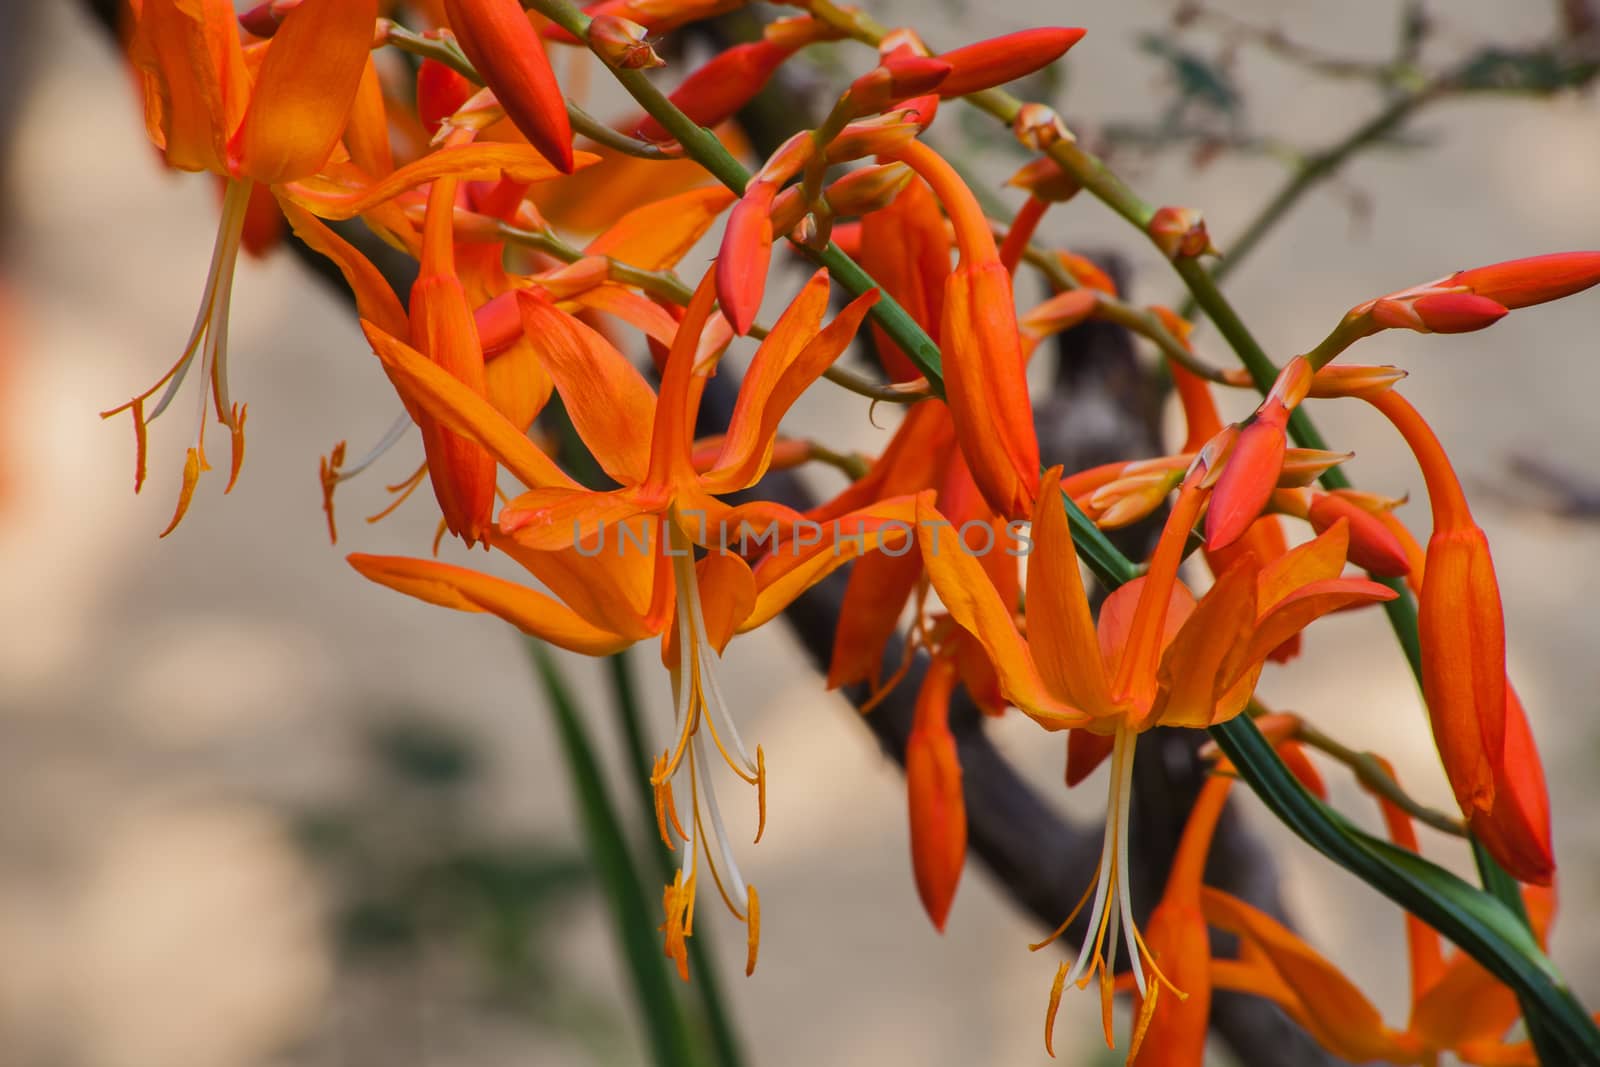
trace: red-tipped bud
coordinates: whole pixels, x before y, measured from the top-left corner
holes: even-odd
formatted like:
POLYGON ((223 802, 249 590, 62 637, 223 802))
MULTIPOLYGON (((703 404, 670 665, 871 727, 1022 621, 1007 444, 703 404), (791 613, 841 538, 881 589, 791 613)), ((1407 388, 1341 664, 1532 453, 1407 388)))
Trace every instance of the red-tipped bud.
POLYGON ((913 870, 920 899, 936 929, 943 931, 964 864, 967 832, 961 770, 954 738, 948 727, 949 700, 956 680, 955 662, 944 656, 934 658, 917 699, 913 727, 906 746, 906 775, 913 870))
POLYGON ((1154 243, 1169 259, 1192 258, 1208 253, 1215 253, 1201 213, 1191 208, 1168 206, 1159 209, 1150 220, 1147 231, 1154 243))
POLYGON ((1518 697, 1508 681, 1504 762, 1496 776, 1494 805, 1488 813, 1474 811, 1468 821, 1472 831, 1505 870, 1520 881, 1541 886, 1550 884, 1555 870, 1549 800, 1542 765, 1525 712, 1518 697))
POLYGON ((738 335, 746 335, 754 324, 761 304, 771 252, 773 233, 771 215, 776 189, 768 182, 752 182, 739 202, 735 204, 729 216, 716 265, 716 288, 723 313, 738 335))
POLYGON ((1053 145, 1062 141, 1070 142, 1076 140, 1058 113, 1047 105, 1031 102, 1022 106, 1013 122, 1013 132, 1020 144, 1033 151, 1046 151, 1053 145))
POLYGON ((1381 298, 1373 303, 1369 312, 1372 321, 1382 327, 1409 329, 1417 332, 1449 334, 1471 332, 1491 326, 1507 313, 1506 307, 1491 299, 1467 292, 1429 292, 1409 299, 1381 298))
POLYGON ((665 62, 655 51, 648 41, 648 30, 638 23, 622 17, 610 15, 599 15, 592 19, 587 30, 587 41, 592 50, 614 68, 628 70, 648 69, 664 66, 665 62))
POLYGON ((1588 251, 1551 254, 1525 258, 1459 272, 1438 284, 1439 288, 1463 288, 1513 309, 1554 300, 1585 290, 1600 282, 1600 252, 1588 251))
POLYGON ((1307 515, 1310 524, 1320 535, 1342 518, 1348 521, 1349 545, 1347 555, 1350 562, 1379 577, 1403 577, 1409 572, 1410 566, 1404 547, 1386 524, 1350 496, 1337 491, 1325 494, 1313 494, 1307 515))
MULTIPOLYGON (((668 98, 675 106, 698 125, 708 127, 716 126, 731 117, 761 91, 780 65, 794 53, 795 47, 762 40, 735 46, 721 53, 690 75, 668 98)), ((652 141, 666 141, 671 136, 654 118, 645 117, 632 131, 634 136, 652 141)))
POLYGON ((1241 429, 1213 491, 1205 523, 1206 547, 1213 549, 1224 547, 1238 538, 1261 513, 1278 481, 1285 456, 1287 411, 1279 407, 1271 407, 1241 429))
POLYGON ((945 53, 940 57, 951 65, 952 73, 939 87, 939 95, 946 99, 970 94, 1024 77, 1050 64, 1083 38, 1086 31, 1079 28, 1047 28, 1022 31, 986 40, 945 53))
POLYGON ((1318 370, 1312 380, 1308 396, 1315 398, 1369 398, 1392 388, 1407 376, 1407 372, 1395 366, 1368 366, 1333 363, 1318 370))
POLYGON ((472 82, 450 67, 428 57, 418 66, 416 96, 418 115, 429 135, 436 134, 444 120, 455 114, 478 90, 472 82))
POLYGON ((844 97, 849 114, 857 116, 879 113, 901 100, 930 93, 951 74, 951 66, 943 60, 914 54, 902 49, 884 58, 878 67, 856 79, 844 97))
POLYGON ((573 172, 572 133, 564 97, 548 60, 543 44, 518 0, 443 0, 448 20, 463 50, 488 87, 492 89, 508 117, 533 146, 564 174, 573 172))
POLYGON ((1026 164, 1010 177, 1006 184, 1026 191, 1038 199, 1051 202, 1064 202, 1069 200, 1081 190, 1081 185, 1074 176, 1068 173, 1050 157, 1040 157, 1026 164))

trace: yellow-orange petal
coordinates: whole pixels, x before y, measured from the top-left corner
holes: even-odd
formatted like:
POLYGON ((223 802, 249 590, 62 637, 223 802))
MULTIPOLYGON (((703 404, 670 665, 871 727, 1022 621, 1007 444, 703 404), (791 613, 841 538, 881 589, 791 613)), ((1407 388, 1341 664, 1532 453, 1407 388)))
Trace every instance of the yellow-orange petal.
POLYGON ((247 113, 229 145, 230 170, 236 175, 272 185, 304 177, 322 168, 343 132, 369 57, 378 10, 378 0, 305 0, 288 13, 268 46, 247 113))
POLYGON ((981 644, 997 672, 1003 695, 1025 713, 1050 729, 1086 725, 1090 716, 1050 691, 1041 677, 1028 645, 1019 634, 1013 616, 1013 606, 1003 602, 979 561, 967 549, 954 526, 935 507, 927 494, 917 500, 916 531, 925 567, 932 584, 951 617, 981 644))
POLYGON ((644 270, 659 270, 674 267, 737 197, 720 184, 688 191, 648 202, 623 214, 585 248, 585 255, 608 256, 644 270))
POLYGON ((1062 468, 1058 466, 1047 472, 1033 514, 1026 597, 1028 630, 1037 668, 1049 689, 1068 703, 1092 714, 1110 715, 1117 711, 1111 698, 1110 687, 1066 514, 1059 493, 1051 490, 1061 479, 1062 468))
POLYGON ((550 375, 579 436, 609 477, 622 484, 637 484, 643 480, 649 465, 649 441, 646 431, 656 416, 656 395, 632 362, 596 331, 558 309, 548 298, 533 290, 521 290, 517 295, 524 333, 550 375))
POLYGON ((361 322, 365 335, 403 398, 460 435, 474 439, 527 486, 580 488, 542 451, 483 398, 415 350, 367 321, 361 322))
POLYGON ((628 646, 632 639, 602 630, 583 620, 563 604, 546 595, 505 580, 460 567, 429 560, 352 553, 347 559, 364 577, 429 603, 461 611, 495 614, 524 632, 570 651, 588 655, 608 655, 628 646))

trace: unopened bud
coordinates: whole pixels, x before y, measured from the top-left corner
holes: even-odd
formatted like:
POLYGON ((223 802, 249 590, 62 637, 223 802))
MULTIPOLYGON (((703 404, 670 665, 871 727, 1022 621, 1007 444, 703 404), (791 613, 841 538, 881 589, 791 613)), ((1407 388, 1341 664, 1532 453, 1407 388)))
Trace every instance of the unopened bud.
POLYGON ((1525 258, 1458 272, 1437 284, 1442 289, 1463 288, 1512 309, 1554 300, 1582 291, 1600 282, 1600 252, 1586 251, 1551 254, 1525 258))
POLYGON ((1023 189, 1038 199, 1057 203, 1069 200, 1081 190, 1081 184, 1050 157, 1040 157, 1027 163, 1005 182, 1009 186, 1023 189))
POLYGON ((633 70, 661 67, 666 64, 647 41, 648 30, 638 23, 618 16, 602 14, 592 18, 587 31, 587 41, 592 50, 611 66, 618 69, 633 70))
POLYGON ((986 40, 945 53, 940 57, 951 64, 952 74, 939 88, 940 95, 946 99, 966 95, 1022 78, 1050 64, 1083 38, 1086 31, 1079 28, 1046 27, 1022 31, 986 40))
POLYGON ((1168 206, 1159 209, 1150 220, 1147 231, 1156 245, 1169 259, 1192 258, 1208 253, 1215 253, 1201 213, 1191 208, 1168 206))
POLYGON ((1075 140, 1058 113, 1047 105, 1030 102, 1021 106, 1013 123, 1013 132, 1020 144, 1034 151, 1045 151, 1058 142, 1075 140))
POLYGON ((1349 542, 1347 557, 1351 562, 1375 575, 1385 577, 1403 577, 1409 572, 1410 566, 1404 546, 1386 524, 1364 506, 1360 496, 1337 492, 1313 495, 1307 516, 1313 528, 1320 534, 1342 519, 1348 522, 1349 542))
POLYGON ((1372 321, 1383 327, 1411 329, 1417 332, 1449 334, 1471 332, 1491 326, 1506 314, 1508 309, 1492 299, 1472 293, 1430 291, 1408 299, 1381 298, 1373 304, 1369 312, 1372 321))
POLYGON ((916 138, 921 129, 915 121, 908 120, 906 110, 897 110, 887 114, 874 116, 850 123, 827 145, 826 158, 830 165, 874 155, 893 156, 903 146, 916 138))
POLYGON ((879 66, 856 79, 846 93, 844 101, 850 115, 859 116, 879 113, 901 100, 931 92, 950 75, 950 64, 938 59, 916 55, 904 49, 883 58, 879 66))
POLYGON ((1138 522, 1155 511, 1182 479, 1182 470, 1156 470, 1139 473, 1111 482, 1093 493, 1090 499, 1090 507, 1100 513, 1095 523, 1103 529, 1116 529, 1138 522))
POLYGON ((836 215, 857 217, 888 207, 909 183, 915 173, 903 164, 891 163, 864 167, 845 175, 827 187, 825 195, 828 205, 836 215))

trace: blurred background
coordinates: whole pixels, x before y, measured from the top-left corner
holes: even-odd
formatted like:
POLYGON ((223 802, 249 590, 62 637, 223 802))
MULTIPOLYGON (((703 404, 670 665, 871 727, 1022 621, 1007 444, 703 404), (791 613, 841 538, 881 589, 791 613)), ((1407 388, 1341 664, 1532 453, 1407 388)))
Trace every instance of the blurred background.
MULTIPOLYGON (((425 555, 434 524, 420 499, 377 526, 362 523, 414 462, 414 442, 340 493, 341 542, 329 547, 316 461, 341 439, 360 455, 399 411, 351 316, 287 254, 241 265, 233 311, 234 394, 250 403, 249 459, 231 497, 207 478, 186 521, 163 542, 191 426, 182 412, 154 425, 146 490, 132 494, 134 443, 126 419, 98 419, 166 370, 189 328, 210 253, 217 199, 206 178, 165 173, 145 137, 131 81, 102 30, 67 0, 9 0, 0 326, 0 1063, 7 1067, 437 1067, 642 1063, 644 1053, 613 936, 577 827, 571 786, 520 637, 496 621, 434 609, 364 582, 343 561, 345 551, 425 555)), ((830 694, 777 625, 735 641, 723 663, 723 688, 770 762, 768 835, 744 862, 763 899, 762 969, 743 979, 743 934, 707 899, 701 917, 754 1065, 1042 1063, 1039 1029, 1056 956, 1025 949, 1041 932, 974 863, 943 937, 928 928, 909 878, 903 781, 846 702, 830 694)), ((1501 570, 1513 668, 1551 775, 1562 902, 1552 953, 1586 1003, 1600 1003, 1600 928, 1580 918, 1597 902, 1600 640, 1600 524, 1551 514, 1566 504, 1510 465, 1520 455, 1600 484, 1598 298, 1589 293, 1463 337, 1385 336, 1362 347, 1363 362, 1397 362, 1470 486, 1501 570)), ((1535 96, 1480 91, 1441 102, 1308 196, 1227 283, 1231 298, 1279 360, 1310 346, 1355 302, 1475 264, 1600 244, 1600 107, 1581 87, 1535 96)), ((1333 145, 1383 106, 1369 78, 1329 76, 1213 14, 1176 29, 1166 0, 870 2, 883 22, 911 21, 937 46, 1061 20, 1090 30, 1047 92, 1082 138, 1107 145, 1147 200, 1201 207, 1223 251, 1286 177, 1288 153, 1333 145)), ((1403 660, 1378 617, 1357 614, 1314 628, 1303 661, 1267 673, 1266 702, 1303 713, 1349 745, 1388 754, 1415 795, 1442 808, 1450 803, 1403 660)), ((1279 830, 1245 797, 1239 807, 1272 845, 1298 926, 1401 1024, 1407 1009, 1399 913, 1279 830)), ((1392 0, 1218 0, 1213 9, 1329 54, 1381 62, 1393 54, 1402 7, 1392 0)), ((1436 3, 1423 55, 1443 65, 1487 47, 1511 50, 1584 29, 1582 3, 1436 3)), ((1125 253, 1136 299, 1177 303, 1176 280, 1138 237, 1086 197, 1051 212, 1041 235, 1052 244, 1125 253)), ((1358 405, 1320 407, 1316 415, 1361 487, 1398 496, 1422 487, 1398 440, 1358 405)), ((994 723, 995 742, 1072 818, 1098 819, 1102 778, 1066 794, 1059 745, 1023 722, 994 723)), ((796 427, 837 447, 875 452, 887 437, 855 399, 819 391, 797 409, 796 427)), ((938 141, 994 187, 1020 162, 998 132, 951 108, 938 141)), ((1092 996, 1069 996, 1057 1037, 1064 1063, 1102 1063, 1092 996)), ((625 791, 596 664, 562 658, 607 747, 612 788, 625 791)), ((653 646, 634 651, 661 744, 671 715, 653 646)), ((1330 769, 1336 804, 1373 826, 1366 798, 1330 769)), ((1434 834, 1428 855, 1464 871, 1466 854, 1434 834)), ((1227 354, 1204 328, 1196 342, 1217 363, 1227 354)))

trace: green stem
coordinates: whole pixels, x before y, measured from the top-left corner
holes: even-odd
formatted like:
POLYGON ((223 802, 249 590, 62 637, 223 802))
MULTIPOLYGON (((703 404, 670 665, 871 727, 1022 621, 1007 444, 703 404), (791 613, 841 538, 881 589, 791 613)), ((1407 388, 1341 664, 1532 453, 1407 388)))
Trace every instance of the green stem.
MULTIPOLYGON (((655 823, 655 800, 650 784, 652 764, 648 756, 649 748, 644 729, 642 707, 628 652, 624 651, 608 657, 606 662, 613 707, 623 739, 641 824, 650 828, 655 823)), ((720 975, 708 948, 707 931, 703 928, 687 940, 691 971, 702 1008, 706 1030, 720 1067, 739 1067, 744 1062, 739 1040, 724 1005, 720 975)), ((650 833, 651 847, 661 879, 670 884, 677 869, 670 851, 659 834, 650 833)))
POLYGON ((670 980, 650 915, 651 899, 629 852, 621 821, 606 787, 592 743, 559 666, 542 642, 528 641, 528 649, 550 705, 565 762, 572 775, 572 785, 590 855, 605 891, 625 956, 634 993, 643 1008, 652 1061, 659 1067, 684 1067, 700 1062, 670 980))

